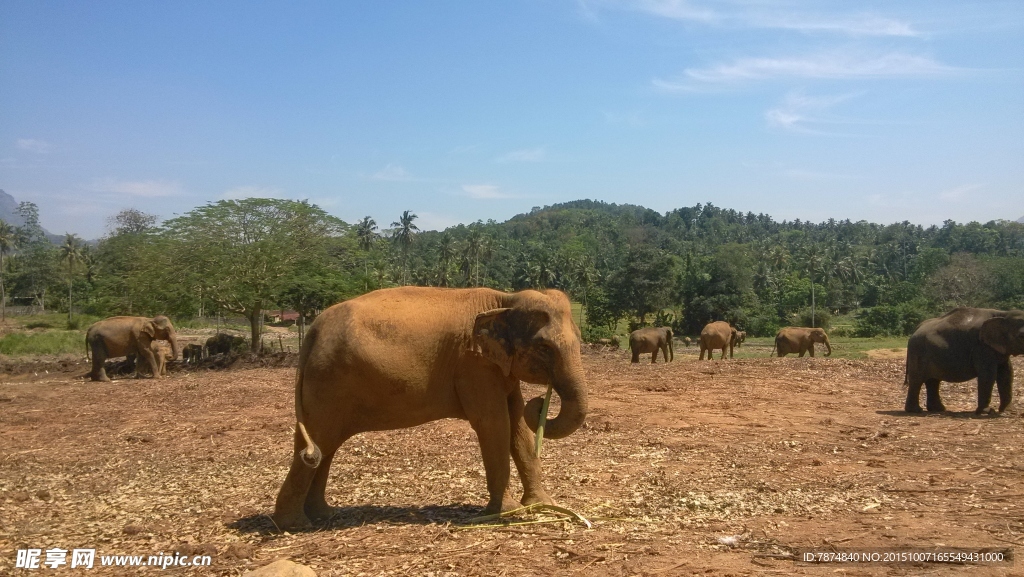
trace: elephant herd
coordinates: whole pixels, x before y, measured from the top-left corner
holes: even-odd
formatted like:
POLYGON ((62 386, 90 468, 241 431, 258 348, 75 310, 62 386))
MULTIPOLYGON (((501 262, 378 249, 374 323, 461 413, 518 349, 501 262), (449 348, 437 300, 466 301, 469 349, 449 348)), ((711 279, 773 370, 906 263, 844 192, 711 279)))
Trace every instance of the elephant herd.
MULTIPOLYGON (((793 327, 785 327, 777 333, 774 346, 769 356, 776 354, 781 358, 790 353, 795 353, 802 357, 806 354, 814 356, 814 343, 822 343, 827 349, 826 356, 831 355, 832 349, 827 335, 822 328, 793 327)), ((734 358, 734 348, 740 346, 746 340, 747 332, 738 330, 725 321, 718 321, 707 324, 703 329, 697 342, 700 348, 699 360, 704 360, 705 354, 710 361, 715 350, 722 350, 720 359, 724 359, 727 348, 730 358, 734 358)), ((629 337, 629 344, 632 355, 631 362, 638 363, 641 354, 652 353, 651 362, 656 363, 659 350, 666 362, 674 359, 672 328, 666 327, 647 327, 632 332, 629 337)), ((688 348, 692 341, 689 337, 684 337, 683 341, 688 348)))
MULTIPOLYGON (((135 364, 136 378, 147 373, 158 379, 167 374, 167 362, 176 360, 179 352, 179 343, 173 324, 166 316, 159 315, 152 318, 132 316, 110 317, 92 324, 86 332, 86 356, 91 356, 92 366, 89 376, 93 381, 110 381, 105 369, 105 361, 109 358, 124 356, 135 364)), ((181 351, 183 360, 188 363, 196 363, 201 359, 244 349, 247 342, 245 338, 224 333, 219 333, 206 341, 205 345, 187 344, 181 351)))
MULTIPOLYGON (((456 289, 401 287, 371 292, 329 307, 311 323, 300 349, 294 389, 295 421, 291 466, 278 493, 272 518, 280 530, 302 529, 330 518, 335 512, 324 497, 332 461, 341 444, 358 433, 413 427, 444 418, 466 419, 476 433, 484 465, 488 498, 485 513, 498 513, 533 504, 555 504, 544 488, 537 435, 559 440, 581 428, 588 413, 588 394, 581 354, 581 333, 573 320, 569 298, 558 290, 502 292, 486 288, 456 289), (545 385, 559 397, 561 407, 556 417, 547 418, 548 400, 539 396, 525 403, 521 383, 545 385), (512 494, 510 460, 518 472, 523 492, 517 500, 512 494)), ((926 386, 928 411, 944 411, 938 392, 940 380, 959 382, 978 377, 978 412, 988 407, 994 383, 1000 393, 1000 412, 1010 403, 1012 391, 1011 355, 1024 355, 1024 312, 959 308, 942 317, 923 322, 908 343, 906 382, 908 386, 907 412, 921 412, 917 399, 922 385, 926 386)), ((152 342, 168 340, 172 360, 178 353, 177 337, 168 318, 116 317, 91 325, 86 337, 93 354, 93 379, 106 380, 102 361, 109 356, 136 354, 148 360, 156 377, 161 373, 152 342)), ((635 330, 629 340, 633 363, 644 353, 670 361, 674 358, 672 329, 664 327, 635 330)), ((777 332, 773 354, 814 354, 814 343, 823 343, 831 355, 829 339, 821 329, 788 327, 777 332)), ((740 346, 746 334, 722 321, 706 325, 698 340, 702 356, 740 346)), ((221 336, 208 351, 239 345, 231 337, 221 336)))

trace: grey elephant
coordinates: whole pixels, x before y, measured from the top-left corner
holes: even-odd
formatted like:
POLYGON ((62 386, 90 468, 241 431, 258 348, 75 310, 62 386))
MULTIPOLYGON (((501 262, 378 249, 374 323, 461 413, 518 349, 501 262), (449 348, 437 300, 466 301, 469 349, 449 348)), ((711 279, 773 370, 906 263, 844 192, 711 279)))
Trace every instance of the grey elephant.
POLYGON ((310 526, 310 520, 327 520, 334 512, 324 498, 331 462, 339 446, 347 439, 362 432, 412 427, 443 418, 468 419, 480 444, 489 499, 485 512, 494 513, 519 507, 509 493, 510 459, 515 463, 524 491, 521 504, 554 503, 543 487, 540 461, 534 452, 534 433, 541 421, 542 397, 524 404, 520 382, 551 385, 562 403, 558 416, 545 421, 545 437, 556 439, 568 436, 584 423, 588 404, 579 330, 573 322, 569 298, 557 290, 505 293, 489 289, 451 289, 406 287, 373 291, 326 309, 310 326, 300 349, 295 389, 296 419, 292 465, 277 497, 273 519, 282 530, 310 526))
POLYGON ((908 341, 905 383, 909 386, 905 408, 906 412, 917 413, 922 411, 919 400, 922 383, 926 388, 926 407, 929 412, 940 412, 945 410, 939 394, 940 381, 961 382, 978 378, 978 399, 976 414, 984 413, 990 405, 993 385, 997 385, 1000 401, 999 412, 1004 411, 1012 400, 1013 372, 1009 357, 1024 354, 1024 311, 969 308, 957 308, 943 316, 923 321, 908 341))
POLYGON ((702 330, 699 341, 700 351, 699 359, 703 360, 706 351, 708 360, 712 360, 714 350, 721 349, 722 353, 720 360, 724 360, 727 347, 730 358, 733 358, 737 329, 724 321, 717 321, 707 324, 702 330))
POLYGON ((629 335, 629 343, 632 354, 631 363, 639 363, 640 354, 652 353, 651 364, 655 363, 660 350, 666 363, 674 359, 674 352, 672 343, 673 335, 672 329, 668 327, 648 327, 635 330, 629 335))
POLYGON ((737 331, 735 339, 735 345, 738 349, 745 340, 748 334, 744 331, 737 331))
POLYGON ((778 331, 772 351, 769 356, 776 353, 779 357, 783 357, 790 353, 798 353, 799 358, 807 354, 811 357, 815 357, 814 343, 823 343, 827 349, 826 356, 831 356, 832 348, 828 337, 824 330, 820 328, 798 327, 784 327, 778 331))
MULTIPOLYGON (((87 329, 86 338, 87 354, 91 352, 92 360, 92 369, 88 375, 94 381, 110 381, 103 365, 108 358, 124 356, 138 356, 148 364, 155 378, 160 378, 158 362, 150 347, 154 340, 165 340, 170 343, 172 360, 178 357, 178 347, 175 329, 168 317, 160 315, 152 318, 128 316, 111 317, 94 323, 87 329)), ((136 377, 141 376, 138 361, 136 367, 136 377)))

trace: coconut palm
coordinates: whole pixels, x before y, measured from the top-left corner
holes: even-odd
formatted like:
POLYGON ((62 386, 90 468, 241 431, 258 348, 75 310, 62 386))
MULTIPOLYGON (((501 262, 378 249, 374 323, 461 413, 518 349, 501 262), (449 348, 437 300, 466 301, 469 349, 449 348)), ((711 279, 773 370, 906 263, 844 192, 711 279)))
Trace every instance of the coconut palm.
POLYGON ((410 211, 405 210, 398 221, 392 223, 392 238, 398 244, 402 251, 403 257, 403 284, 407 284, 408 274, 408 256, 415 234, 419 229, 413 222, 418 216, 410 211))
POLYGON ((368 264, 370 257, 369 252, 374 246, 378 237, 376 233, 377 227, 375 220, 368 216, 366 216, 356 224, 356 233, 359 247, 367 253, 364 260, 364 292, 368 292, 368 264))
POLYGON ((68 266, 68 285, 69 285, 68 318, 69 326, 72 321, 72 292, 74 267, 82 258, 82 245, 81 241, 75 234, 67 233, 65 237, 64 242, 59 248, 61 261, 67 262, 68 266))
POLYGON ((437 278, 438 286, 445 287, 449 286, 450 280, 450 265, 456 254, 454 238, 448 231, 444 232, 439 240, 438 249, 438 265, 437 278))
POLYGON ((17 230, 4 220, 0 220, 0 321, 5 321, 6 313, 6 296, 4 282, 4 256, 17 246, 17 230))

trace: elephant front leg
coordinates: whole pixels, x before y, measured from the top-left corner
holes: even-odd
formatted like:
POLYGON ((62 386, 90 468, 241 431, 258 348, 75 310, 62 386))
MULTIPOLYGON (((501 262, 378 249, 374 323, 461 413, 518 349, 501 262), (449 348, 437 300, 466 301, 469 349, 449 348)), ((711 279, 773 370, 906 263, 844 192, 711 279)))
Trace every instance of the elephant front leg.
POLYGON ((1002 413, 1009 405, 1012 400, 1012 393, 1013 371, 1011 363, 1008 361, 998 366, 997 371, 996 382, 1000 400, 999 412, 1002 413))
MULTIPOLYGON (((926 395, 926 407, 929 412, 944 412, 946 409, 941 400, 940 393, 940 385, 941 381, 938 379, 929 379, 925 381, 926 395)), ((991 384, 989 390, 989 397, 991 394, 991 384)))
POLYGON ((485 509, 485 514, 494 514, 517 508, 518 504, 510 498, 506 500, 506 491, 509 485, 510 469, 511 425, 506 399, 507 395, 504 380, 498 368, 485 370, 472 371, 457 382, 456 390, 467 419, 477 435, 483 461, 489 496, 489 501, 485 509))
POLYGON ((524 400, 518 384, 514 391, 507 397, 510 422, 512 426, 511 453, 524 489, 524 493, 521 501, 521 505, 529 505, 538 503, 551 504, 556 504, 543 487, 543 474, 540 460, 535 453, 535 435, 526 422, 524 416, 524 400))
POLYGON ((154 378, 160 378, 160 370, 157 359, 147 346, 147 347, 140 351, 140 358, 136 359, 135 375, 137 379, 141 376, 140 369, 141 360, 144 359, 146 363, 150 366, 154 378))

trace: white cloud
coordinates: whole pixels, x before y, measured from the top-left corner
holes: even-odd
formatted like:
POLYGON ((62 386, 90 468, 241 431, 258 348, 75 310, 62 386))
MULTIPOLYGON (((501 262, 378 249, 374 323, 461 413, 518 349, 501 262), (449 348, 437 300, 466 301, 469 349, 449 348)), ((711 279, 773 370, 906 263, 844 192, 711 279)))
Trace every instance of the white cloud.
POLYGON ((417 227, 421 230, 433 230, 440 231, 459 224, 462 221, 450 215, 437 213, 417 211, 418 218, 416 222, 417 227))
POLYGON ((952 74, 960 69, 942 64, 928 57, 899 53, 891 53, 879 56, 866 56, 847 53, 835 52, 805 57, 783 58, 742 58, 729 63, 706 68, 686 68, 682 78, 675 80, 653 79, 652 84, 657 88, 671 92, 692 92, 708 88, 743 84, 748 82, 784 79, 868 79, 940 76, 952 74))
POLYGON ((138 181, 128 181, 109 178, 95 180, 87 189, 95 192, 112 193, 149 198, 173 196, 185 193, 179 183, 171 181, 148 180, 138 181))
POLYGON ((770 126, 798 132, 821 134, 825 133, 820 127, 827 124, 850 124, 849 120, 841 120, 828 114, 829 110, 838 104, 857 96, 862 93, 856 93, 828 96, 809 96, 801 92, 791 92, 785 98, 781 104, 765 112, 765 118, 770 126))
POLYGON ((941 192, 938 197, 944 201, 951 202, 955 202, 959 201, 971 193, 979 189, 983 188, 984 184, 967 184, 941 192))
POLYGON ((275 198, 280 199, 286 197, 283 191, 277 188, 246 185, 233 188, 226 191, 220 197, 225 200, 238 200, 248 198, 275 198))
POLYGON ((521 162, 539 162, 545 160, 546 152, 544 147, 539 147, 530 149, 522 149, 509 152, 495 159, 499 163, 521 162))
POLYGON ((831 33, 849 36, 916 37, 923 35, 909 23, 872 13, 844 14, 825 16, 791 10, 792 3, 767 1, 749 2, 696 2, 688 0, 580 0, 581 12, 590 20, 596 20, 596 8, 603 7, 640 12, 656 17, 685 22, 692 22, 724 27, 789 30, 804 33, 831 33))
POLYGON ((45 154, 51 152, 53 148, 51 144, 43 140, 37 139, 19 139, 15 142, 18 149, 41 154, 45 154))
POLYGON ((399 182, 406 182, 414 180, 403 167, 395 164, 389 164, 369 177, 373 180, 399 182))
POLYGON ((476 199, 497 199, 512 198, 512 196, 501 191, 497 185, 483 184, 479 185, 462 185, 462 189, 464 193, 471 198, 476 199))

